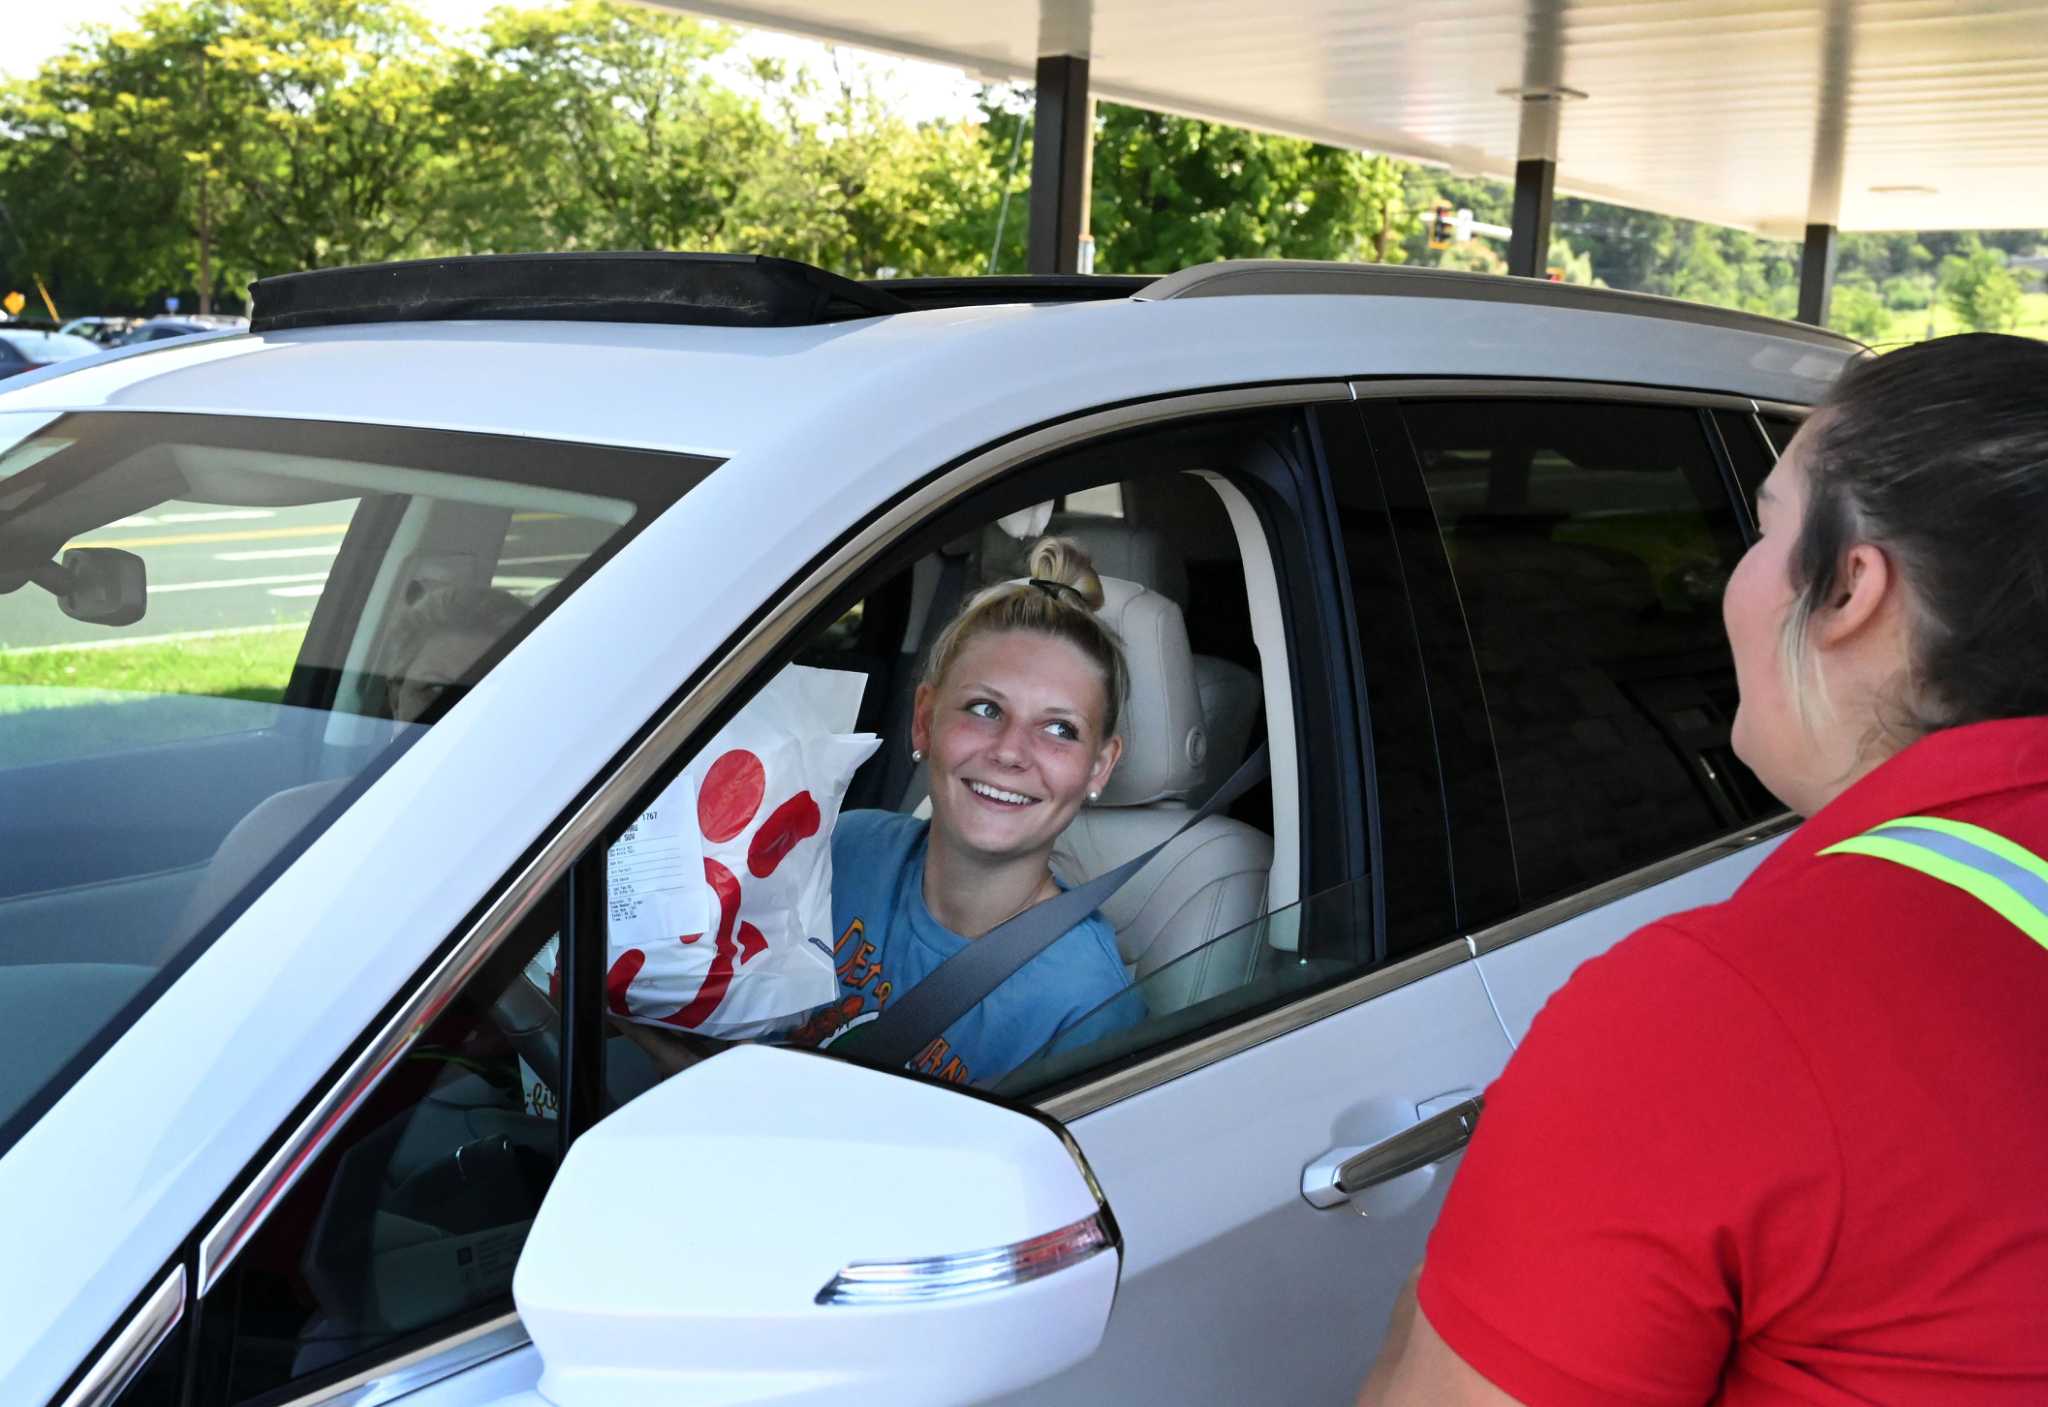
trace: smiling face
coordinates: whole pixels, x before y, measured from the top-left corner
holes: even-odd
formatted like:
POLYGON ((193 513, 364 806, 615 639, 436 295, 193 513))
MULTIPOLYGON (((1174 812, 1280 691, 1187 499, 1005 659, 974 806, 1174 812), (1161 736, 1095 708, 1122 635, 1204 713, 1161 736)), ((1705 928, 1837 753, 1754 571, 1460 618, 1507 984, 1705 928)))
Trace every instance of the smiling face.
POLYGON ((1101 672, 1074 644, 1032 631, 1011 630, 978 635, 961 648, 942 680, 918 689, 912 743, 927 756, 935 840, 987 861, 1046 855, 1087 796, 1105 784, 1121 752, 1121 740, 1102 736, 1107 687, 1101 672))

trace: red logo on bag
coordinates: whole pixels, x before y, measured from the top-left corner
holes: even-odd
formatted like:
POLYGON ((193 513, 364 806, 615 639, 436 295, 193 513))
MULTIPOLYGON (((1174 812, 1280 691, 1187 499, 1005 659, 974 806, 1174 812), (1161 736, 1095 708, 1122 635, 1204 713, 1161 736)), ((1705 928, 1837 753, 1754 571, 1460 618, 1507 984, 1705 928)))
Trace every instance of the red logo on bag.
MULTIPOLYGON (((751 922, 736 922, 742 894, 740 880, 718 860, 704 859, 705 877, 720 902, 713 958, 696 994, 680 1009, 658 1020, 692 1029, 710 1017, 724 999, 736 970, 765 949, 768 941, 751 922)), ((749 749, 734 749, 720 756, 707 771, 698 792, 698 819, 704 839, 715 844, 733 840, 755 819, 765 795, 765 767, 749 749)), ((748 871, 757 878, 768 878, 800 842, 820 831, 821 810, 807 789, 785 800, 769 816, 748 846, 748 871)), ((628 1015, 627 992, 646 961, 643 950, 629 948, 612 963, 606 978, 607 1001, 614 1013, 628 1015)), ((682 944, 698 943, 703 933, 679 935, 682 944)))

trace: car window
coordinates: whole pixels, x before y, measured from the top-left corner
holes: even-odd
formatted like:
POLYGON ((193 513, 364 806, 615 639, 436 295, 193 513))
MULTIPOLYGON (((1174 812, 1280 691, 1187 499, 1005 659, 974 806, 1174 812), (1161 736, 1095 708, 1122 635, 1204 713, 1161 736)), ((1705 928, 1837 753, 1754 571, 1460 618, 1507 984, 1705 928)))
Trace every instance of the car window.
POLYGON ((1355 882, 1261 915, 1237 930, 1218 936, 1136 979, 1131 993, 1111 1000, 1053 1039, 995 1085, 999 1092, 1026 1099, 1068 1085, 1105 1067, 1127 1063, 1160 1048, 1283 1005, 1313 991, 1362 975, 1372 968, 1373 897, 1370 884, 1355 882), (1218 969, 1245 975, 1219 989, 1213 977, 1218 969), (1123 1018, 1134 998, 1143 1013, 1136 1021, 1123 1018), (1263 961, 1269 951, 1295 955, 1286 962, 1263 961))
POLYGON ((475 435, 193 415, 0 413, 0 791, 9 801, 0 811, 0 1152, 246 903, 252 886, 284 853, 309 842, 374 771, 460 701, 467 688, 618 545, 709 471, 707 460, 475 435))
POLYGON ((550 893, 410 1047, 265 1219, 209 1294, 194 1402, 239 1404, 290 1384, 334 1377, 365 1361, 389 1357, 394 1346, 510 1310, 510 1283, 522 1244, 563 1155, 558 1109, 564 1033, 550 993, 551 962, 538 960, 567 919, 565 884, 550 893))
POLYGON ((1404 404, 1403 411, 1447 550, 1477 658, 1505 792, 1521 898, 1525 905, 1625 872, 1778 809, 1728 747, 1736 687, 1718 606, 1728 575, 1743 550, 1742 531, 1698 412, 1690 408, 1543 401, 1447 401, 1404 404))
MULTIPOLYGON (((909 1068, 942 1080, 989 1088, 1053 1040, 1091 1049, 1091 1071, 1231 1025, 1384 961, 1369 884, 1351 879, 1345 920, 1306 925, 1286 917, 1311 870, 1310 838, 1293 822, 1325 792, 1359 793, 1338 775, 1359 756, 1329 742, 1320 702, 1294 706, 1295 632, 1321 629, 1304 599, 1283 591, 1270 534, 1297 531, 1248 467, 1238 479, 1229 467, 1299 450, 1294 412, 1263 424, 1134 436, 1034 467, 1023 481, 911 531, 899 557, 845 603, 829 604, 794 647, 795 662, 760 685, 718 736, 646 803, 609 855, 612 907, 607 996, 616 1032, 609 1096, 620 1101, 732 1040, 783 1041, 861 1057, 862 1033, 964 943, 935 918, 920 877, 932 834, 971 783, 972 759, 911 755, 908 725, 931 646, 964 601, 1025 575, 1028 546, 1046 532, 1081 544, 1104 575, 1105 615, 1128 643, 1132 679, 1120 729, 1125 752, 1106 788, 1057 831, 1050 864, 1061 885, 1079 884, 1163 843, 1159 857, 967 1016, 928 1040, 909 1068), (1183 836, 1180 828, 1265 740, 1273 744, 1274 775, 1183 836), (837 770, 819 759, 847 753, 845 734, 873 732, 837 770), (777 829, 802 792, 804 826, 777 829), (673 906, 665 928, 648 917, 659 903, 673 906), (795 695, 812 699, 791 731, 795 695), (1274 696, 1290 700, 1284 718, 1270 716, 1274 696)), ((1299 578, 1306 553, 1287 547, 1299 578)))

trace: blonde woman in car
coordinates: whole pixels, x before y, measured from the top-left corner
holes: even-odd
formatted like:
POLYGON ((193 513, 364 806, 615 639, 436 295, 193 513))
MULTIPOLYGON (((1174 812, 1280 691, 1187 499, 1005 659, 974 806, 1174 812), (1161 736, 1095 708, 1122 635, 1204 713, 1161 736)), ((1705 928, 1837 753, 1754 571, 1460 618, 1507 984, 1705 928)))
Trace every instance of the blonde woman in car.
MULTIPOLYGON (((834 908, 840 1000, 811 1023, 806 1034, 827 1044, 876 1017, 947 958, 1064 887, 1049 863, 1056 841, 1081 807, 1101 792, 1123 751, 1117 728, 1127 680, 1122 644, 1096 614, 1103 601, 1102 585, 1084 551, 1063 538, 1036 542, 1028 557, 1029 579, 988 588, 971 598, 935 641, 915 701, 910 746, 928 771, 930 820, 885 810, 843 813, 833 836, 834 908)), ((960 1083, 990 1083, 1052 1043, 1080 1044, 1134 1023, 1144 1015, 1107 920, 1093 912, 1002 982, 914 1058, 911 1068, 960 1083)))

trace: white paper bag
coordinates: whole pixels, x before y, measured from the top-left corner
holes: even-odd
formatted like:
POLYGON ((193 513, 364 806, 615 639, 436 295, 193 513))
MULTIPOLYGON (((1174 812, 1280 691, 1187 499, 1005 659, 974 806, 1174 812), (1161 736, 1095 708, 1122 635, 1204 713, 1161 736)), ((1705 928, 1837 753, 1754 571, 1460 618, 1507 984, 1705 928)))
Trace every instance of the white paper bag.
POLYGON ((632 1020, 730 1040, 777 1034, 838 993, 833 959, 830 835, 853 772, 880 746, 873 734, 852 734, 866 675, 794 665, 786 668, 742 709, 614 846, 610 854, 607 1000, 614 1013, 632 1020))

